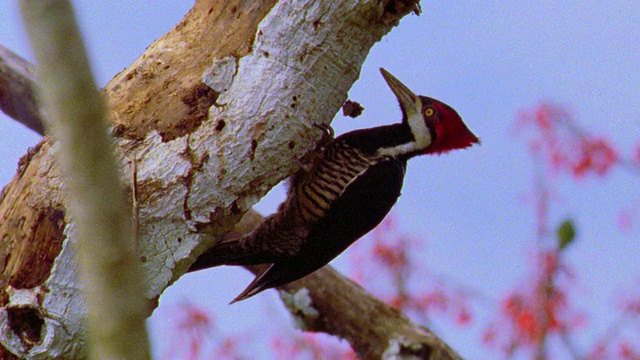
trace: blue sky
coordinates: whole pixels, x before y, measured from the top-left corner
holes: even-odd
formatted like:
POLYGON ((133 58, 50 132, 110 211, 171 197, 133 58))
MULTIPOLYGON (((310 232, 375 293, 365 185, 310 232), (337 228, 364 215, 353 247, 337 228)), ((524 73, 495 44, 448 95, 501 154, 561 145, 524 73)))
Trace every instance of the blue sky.
MULTIPOLYGON (((640 139, 640 3, 623 1, 544 1, 525 5, 515 2, 458 1, 454 2, 423 2, 421 16, 410 15, 372 50, 349 97, 366 107, 363 115, 355 120, 337 115, 333 124, 337 133, 399 121, 400 115, 396 101, 377 70, 383 66, 416 92, 443 100, 455 108, 482 141, 481 146, 443 156, 418 158, 410 162, 403 195, 394 210, 404 231, 427 239, 423 259, 428 266, 497 298, 527 276, 525 265, 535 237, 533 207, 523 199, 532 193, 534 170, 523 141, 513 135, 513 120, 517 110, 547 99, 567 105, 589 132, 608 135, 626 156, 640 139)), ((616 227, 616 216, 623 207, 639 206, 638 175, 617 169, 604 181, 590 177, 577 184, 562 176, 555 180, 558 200, 551 208, 552 223, 569 216, 575 219, 579 233, 577 243, 567 254, 577 273, 580 289, 576 302, 589 312, 595 332, 576 339, 579 345, 586 344, 603 332, 613 315, 610 304, 640 276, 639 230, 625 234, 616 227)), ((149 44, 176 24, 191 6, 192 1, 127 1, 97 2, 74 0, 96 77, 101 86, 140 55, 149 44)), ((226 308, 226 304, 252 279, 244 270, 224 268, 184 277, 163 298, 158 313, 166 311, 162 306, 192 297, 204 303, 233 324, 253 310, 253 321, 264 316, 254 307, 266 298, 271 310, 279 307, 272 293, 226 308), (211 283, 211 288, 193 293, 203 283, 211 283)), ((6 184, 15 172, 17 161, 40 138, 0 114, 0 136, 4 155, 0 159, 0 184, 6 184)), ((31 58, 14 1, 0 3, 0 43, 25 57, 31 58)), ((469 342, 476 334, 462 333, 445 325, 438 327, 461 353, 472 358, 482 358, 474 342, 469 342)), ((272 211, 283 196, 277 189, 259 207, 263 212, 272 211)), ((347 265, 343 258, 335 261, 338 267, 347 265)))

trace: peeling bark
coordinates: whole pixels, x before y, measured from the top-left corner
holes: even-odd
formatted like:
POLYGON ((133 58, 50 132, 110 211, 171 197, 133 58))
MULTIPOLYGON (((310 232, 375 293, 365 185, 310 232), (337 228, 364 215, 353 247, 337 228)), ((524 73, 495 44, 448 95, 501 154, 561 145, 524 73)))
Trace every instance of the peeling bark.
MULTIPOLYGON (((116 76, 103 91, 108 104, 120 163, 135 206, 141 263, 148 278, 146 293, 150 314, 163 290, 184 273, 196 257, 228 230, 269 189, 297 169, 298 160, 315 147, 322 134, 313 124, 328 123, 340 108, 371 47, 405 15, 415 10, 417 1, 362 0, 358 1, 263 1, 257 2, 200 0, 176 27, 152 44, 131 66, 116 76)), ((0 194, 0 323, 9 324, 0 328, 0 355, 15 354, 20 357, 75 358, 83 355, 82 299, 73 261, 74 224, 65 216, 66 203, 63 183, 53 157, 57 147, 46 137, 21 160, 17 174, 0 194), (27 273, 30 263, 37 268, 27 273)), ((380 353, 366 349, 366 338, 357 339, 328 325, 332 316, 337 323, 344 320, 330 304, 340 304, 337 299, 321 300, 333 291, 317 292, 345 281, 324 277, 311 291, 314 304, 321 310, 325 325, 311 329, 330 332, 348 338, 363 356, 380 353)), ((393 310, 389 316, 411 324, 393 310)), ((403 336, 396 344, 404 344, 403 336)))

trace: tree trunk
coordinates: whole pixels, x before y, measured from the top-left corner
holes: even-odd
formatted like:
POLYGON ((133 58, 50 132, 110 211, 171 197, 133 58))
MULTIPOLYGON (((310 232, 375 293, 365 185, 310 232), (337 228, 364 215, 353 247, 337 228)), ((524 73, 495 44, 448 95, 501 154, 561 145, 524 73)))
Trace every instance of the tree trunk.
MULTIPOLYGON (((136 222, 141 264, 147 279, 145 294, 150 314, 163 290, 183 274, 195 258, 232 227, 251 206, 273 186, 297 169, 298 160, 313 148, 323 132, 312 125, 329 123, 344 101, 371 47, 417 5, 415 0, 307 1, 225 1, 200 0, 176 27, 153 44, 131 66, 115 77, 104 89, 117 146, 116 154, 125 175, 123 180, 130 190, 136 222)), ((64 188, 54 157, 56 147, 47 137, 21 158, 16 176, 0 193, 0 289, 0 357, 78 358, 84 354, 82 291, 76 279, 73 258, 74 227, 67 216, 64 188)), ((290 286, 308 285, 323 322, 309 327, 346 337, 360 354, 367 358, 415 353, 426 359, 445 354, 453 359, 456 355, 425 328, 418 327, 330 270, 324 270, 290 286), (354 311, 342 306, 366 306, 369 314, 379 314, 386 322, 371 326, 371 319, 343 316, 354 311), (350 302, 339 301, 339 293, 325 290, 344 286, 350 290, 350 302), (361 327, 361 335, 339 326, 340 321, 353 321, 348 327, 361 327)))

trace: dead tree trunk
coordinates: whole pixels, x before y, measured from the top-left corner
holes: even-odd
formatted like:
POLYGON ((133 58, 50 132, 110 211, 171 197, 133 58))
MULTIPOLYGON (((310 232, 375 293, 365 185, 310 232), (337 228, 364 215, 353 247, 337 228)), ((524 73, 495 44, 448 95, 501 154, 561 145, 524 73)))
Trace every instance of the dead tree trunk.
MULTIPOLYGON (((137 227, 141 263, 147 277, 146 295, 151 313, 161 292, 185 272, 191 262, 237 222, 266 191, 297 169, 298 160, 314 147, 322 132, 312 124, 328 123, 343 103, 371 47, 417 5, 415 0, 305 1, 224 1, 200 0, 175 28, 155 42, 128 68, 114 78, 103 91, 109 108, 125 183, 130 189, 137 227)), ((64 186, 53 158, 56 147, 47 137, 21 159, 16 176, 0 194, 0 350, 0 357, 76 358, 83 356, 83 306, 73 258, 74 229, 66 213, 64 186)), ((415 325, 334 272, 326 269, 285 288, 292 292, 306 285, 318 315, 303 320, 309 329, 344 336, 364 358, 378 358, 385 355, 416 355, 423 358, 457 358, 456 354, 425 328, 415 325), (340 296, 341 291, 349 291, 349 299, 340 296)), ((247 217, 249 225, 260 219, 247 217)))

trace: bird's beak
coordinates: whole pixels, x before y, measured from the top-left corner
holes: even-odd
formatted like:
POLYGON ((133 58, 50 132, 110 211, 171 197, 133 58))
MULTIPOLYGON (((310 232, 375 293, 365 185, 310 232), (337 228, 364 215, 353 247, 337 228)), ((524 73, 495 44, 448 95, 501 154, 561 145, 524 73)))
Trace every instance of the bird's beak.
POLYGON ((407 114, 414 112, 420 101, 417 95, 416 95, 407 87, 395 77, 383 68, 379 68, 382 75, 389 86, 396 96, 404 113, 407 114))

